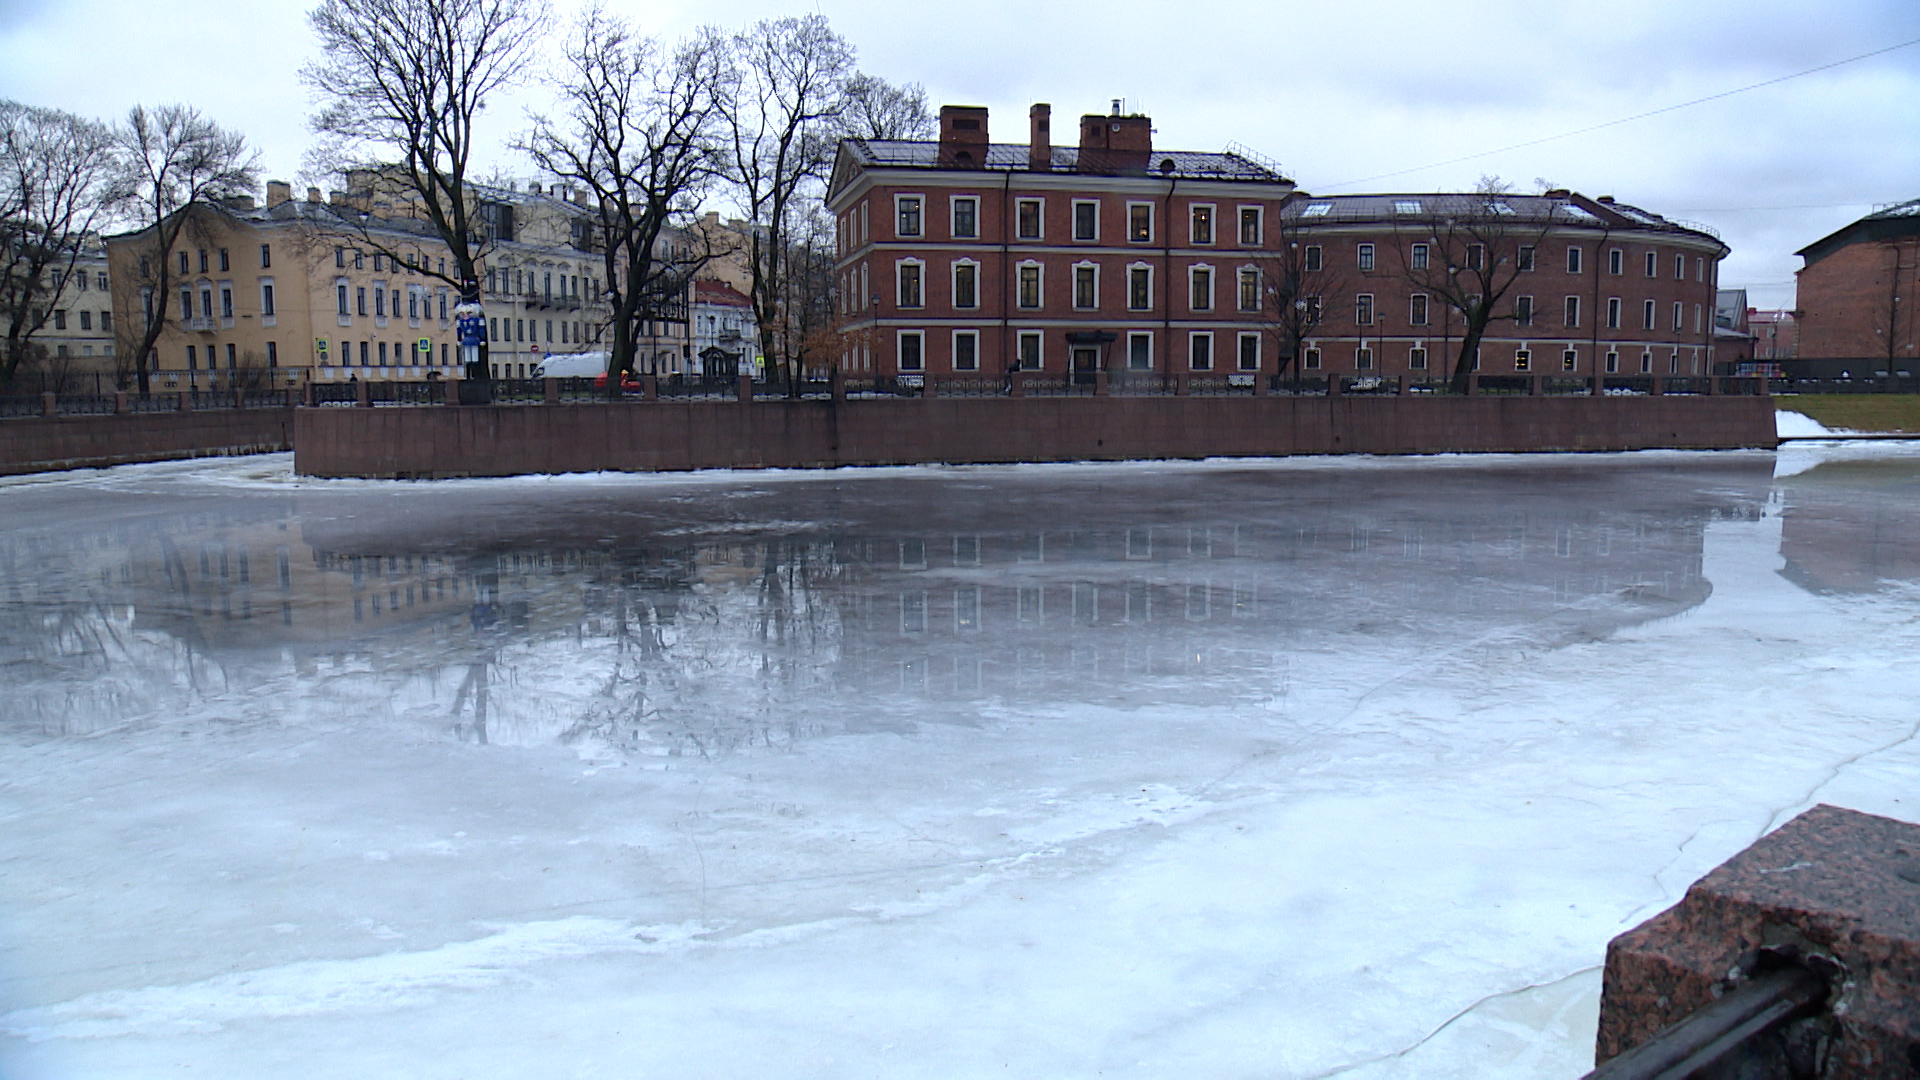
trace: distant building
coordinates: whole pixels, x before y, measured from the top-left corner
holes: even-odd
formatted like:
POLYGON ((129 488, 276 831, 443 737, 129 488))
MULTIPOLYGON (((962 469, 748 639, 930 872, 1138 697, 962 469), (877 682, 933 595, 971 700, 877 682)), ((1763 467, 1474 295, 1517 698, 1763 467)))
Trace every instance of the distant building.
POLYGON ((741 371, 742 361, 751 364, 760 351, 757 327, 750 298, 732 285, 717 279, 701 279, 694 282, 692 307, 694 372, 708 378, 730 377, 741 371))
POLYGON ((54 382, 63 376, 113 375, 116 371, 115 330, 107 254, 103 243, 93 237, 84 242, 70 272, 53 282, 55 299, 47 320, 31 340, 45 352, 38 365, 54 382))
POLYGON ((1798 325, 1791 310, 1763 310, 1750 308, 1747 312, 1748 329, 1754 339, 1754 360, 1764 362, 1775 362, 1798 359, 1798 325))
POLYGON ((1447 264, 1429 234, 1451 216, 1498 213, 1535 242, 1489 256, 1527 267, 1481 344, 1476 364, 1486 373, 1707 375, 1714 356, 1713 292, 1726 246, 1709 232, 1624 203, 1562 191, 1494 198, 1467 194, 1308 196, 1277 170, 1247 154, 1158 150, 1148 116, 1083 115, 1077 148, 1052 145, 1049 106, 1035 105, 1027 144, 992 143, 985 108, 943 107, 938 141, 850 140, 842 143, 827 194, 840 245, 834 285, 847 348, 840 367, 854 377, 995 374, 1013 367, 1081 378, 1103 368, 1114 375, 1177 375, 1249 380, 1293 360, 1268 314, 1276 260, 1302 258, 1308 303, 1324 315, 1302 343, 1298 369, 1363 377, 1446 374, 1463 337, 1458 313, 1416 284, 1418 274, 1447 264))
POLYGON ((1897 376, 1920 374, 1920 198, 1876 211, 1798 251, 1806 263, 1797 274, 1796 320, 1799 357, 1786 366, 1791 372, 1817 377, 1869 377, 1891 373, 1897 376))

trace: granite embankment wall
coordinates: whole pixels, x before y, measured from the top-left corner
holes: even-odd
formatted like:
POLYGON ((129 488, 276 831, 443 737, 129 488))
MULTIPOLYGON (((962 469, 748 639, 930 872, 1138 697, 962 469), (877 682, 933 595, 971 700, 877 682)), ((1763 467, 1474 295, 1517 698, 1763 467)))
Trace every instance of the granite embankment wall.
POLYGON ((1317 454, 1379 454, 1766 448, 1775 446, 1774 401, 1755 395, 1418 397, 1337 395, 1329 397, 1071 397, 720 401, 466 407, 306 408, 295 410, 295 471, 325 477, 427 478, 616 470, 623 471, 1156 459, 1317 454))
POLYGON ((0 476, 196 457, 284 451, 293 448, 294 409, 284 407, 20 418, 0 421, 0 476))

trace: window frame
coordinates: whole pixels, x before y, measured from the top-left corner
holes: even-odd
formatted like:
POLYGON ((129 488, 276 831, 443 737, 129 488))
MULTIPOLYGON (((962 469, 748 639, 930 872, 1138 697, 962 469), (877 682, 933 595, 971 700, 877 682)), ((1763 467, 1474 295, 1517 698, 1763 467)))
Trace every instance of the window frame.
POLYGON ((1371 242, 1359 242, 1356 249, 1356 266, 1359 272, 1368 273, 1374 270, 1377 262, 1375 245, 1371 242))
POLYGON ((926 199, 923 193, 897 193, 893 196, 895 211, 895 239, 925 239, 925 215, 926 199), (908 204, 912 204, 912 212, 915 217, 915 229, 911 232, 906 231, 904 227, 907 223, 908 204))
POLYGON ((1017 310, 1030 311, 1045 310, 1045 264, 1038 260, 1025 260, 1015 265, 1015 306, 1017 310), (1033 291, 1033 303, 1026 302, 1026 286, 1028 279, 1028 271, 1032 271, 1033 291))
POLYGON ((1375 325, 1377 314, 1375 303, 1375 294, 1369 293, 1355 293, 1355 326, 1370 326, 1375 325))
POLYGON ((1236 310, 1241 313, 1258 313, 1263 309, 1262 298, 1262 276, 1258 266, 1248 264, 1238 268, 1236 272, 1236 310))
POLYGON ((1209 203, 1189 203, 1189 241, 1192 246, 1214 246, 1217 238, 1217 204, 1209 203), (1202 224, 1203 220, 1205 225, 1206 239, 1201 238, 1202 224))
POLYGON ((1029 241, 1045 241, 1045 205, 1046 201, 1044 197, 1020 197, 1015 200, 1015 211, 1014 234, 1016 240, 1029 241), (1026 210, 1032 207, 1034 230, 1031 234, 1023 231, 1026 221, 1026 210))
POLYGON ((1214 312, 1214 268, 1211 264, 1197 263, 1188 265, 1189 286, 1187 293, 1189 312, 1214 312), (1204 298, 1204 306, 1195 304, 1195 300, 1204 298), (1201 285, 1204 279, 1204 297, 1202 297, 1201 285))
POLYGON ((1567 246, 1566 255, 1567 273, 1577 275, 1583 273, 1583 249, 1578 245, 1571 245, 1567 246))
POLYGON ((1409 270, 1423 271, 1429 269, 1430 259, 1430 251, 1428 243, 1420 242, 1411 244, 1409 255, 1409 270))
POLYGON ((981 201, 979 195, 951 195, 949 199, 949 235, 950 239, 979 240, 981 230, 980 207, 981 201), (972 230, 966 234, 959 231, 960 212, 963 206, 970 207, 972 218, 972 230))
POLYGON ((950 359, 950 368, 955 372, 979 372, 980 365, 979 330, 958 327, 952 331, 950 359), (960 366, 961 343, 963 339, 971 343, 972 363, 964 368, 960 366))
POLYGON ((962 258, 953 261, 950 265, 950 291, 952 306, 955 310, 974 310, 980 307, 980 295, 981 265, 977 260, 962 258), (970 272, 971 303, 962 303, 960 280, 963 269, 970 272))
POLYGON ((1128 371, 1150 371, 1154 369, 1153 331, 1128 331, 1127 336, 1128 349, 1126 362, 1128 371), (1144 340, 1146 364, 1142 365, 1134 365, 1134 343, 1144 340))
POLYGON ((1650 279, 1658 278, 1659 274, 1658 267, 1658 251, 1650 249, 1645 254, 1645 276, 1650 279))
POLYGON ((1044 370, 1045 362, 1045 332, 1037 330, 1016 331, 1016 348, 1014 363, 1019 370, 1044 370), (1034 345, 1031 357, 1028 356, 1026 345, 1031 341, 1034 345))
POLYGON ((1100 238, 1101 199, 1074 198, 1070 200, 1070 235, 1073 243, 1098 243, 1100 238), (1086 209, 1091 209, 1089 235, 1082 235, 1081 225, 1082 213, 1086 209))
POLYGON ((1302 272, 1314 273, 1324 271, 1324 250, 1322 245, 1316 244, 1309 244, 1304 247, 1302 254, 1302 272))
POLYGON ((927 359, 925 348, 925 331, 918 329, 903 329, 896 330, 896 372, 900 374, 925 374, 927 359), (905 344, 910 338, 916 345, 916 365, 911 367, 906 366, 906 353, 905 344))
POLYGON ((1154 268, 1150 263, 1136 262, 1128 265, 1127 310, 1136 312, 1153 310, 1153 274, 1154 268), (1144 293, 1139 304, 1135 303, 1135 283, 1144 277, 1144 293))
POLYGON ((920 310, 926 307, 925 272, 926 260, 908 257, 895 259, 896 275, 895 308, 901 310, 920 310), (907 301, 906 291, 909 269, 913 270, 914 297, 912 302, 907 301))
POLYGON ((1189 349, 1188 354, 1189 371, 1211 372, 1215 370, 1213 344, 1214 332, 1210 330, 1193 330, 1188 332, 1189 349), (1201 352, 1205 353, 1205 366, 1198 364, 1201 352))
POLYGON ((1563 307, 1563 326, 1577 329, 1580 325, 1581 307, 1579 295, 1567 295, 1563 307))
POLYGON ((1098 311, 1100 306, 1100 264, 1091 260, 1081 260, 1072 264, 1072 286, 1070 299, 1072 309, 1076 311, 1098 311), (1082 303, 1082 281, 1088 284, 1088 302, 1082 303))
POLYGON ((1608 259, 1609 276, 1624 276, 1624 248, 1609 248, 1608 259))
POLYGON ((1425 326, 1430 325, 1430 295, 1420 292, 1416 292, 1409 295, 1409 326, 1425 326))
POLYGON ((1127 224, 1128 243, 1149 244, 1153 242, 1154 228, 1155 206, 1154 202, 1130 201, 1126 204, 1128 213, 1127 224), (1145 210, 1146 226, 1145 235, 1136 235, 1136 213, 1145 210))
POLYGON ((1237 233, 1240 246, 1256 248, 1262 245, 1264 238, 1264 206, 1257 204, 1240 204, 1237 208, 1237 233), (1250 220, 1252 225, 1252 238, 1249 240, 1247 229, 1250 220))
POLYGON ((1514 315, 1516 326, 1529 327, 1534 326, 1534 321, 1537 316, 1537 307, 1534 296, 1530 294, 1520 294, 1515 296, 1515 311, 1514 315))
POLYGON ((1234 358, 1234 371, 1245 373, 1256 373, 1262 370, 1261 340, 1263 335, 1256 331, 1241 331, 1236 334, 1236 348, 1234 358), (1252 365, 1248 365, 1248 342, 1252 344, 1252 365))

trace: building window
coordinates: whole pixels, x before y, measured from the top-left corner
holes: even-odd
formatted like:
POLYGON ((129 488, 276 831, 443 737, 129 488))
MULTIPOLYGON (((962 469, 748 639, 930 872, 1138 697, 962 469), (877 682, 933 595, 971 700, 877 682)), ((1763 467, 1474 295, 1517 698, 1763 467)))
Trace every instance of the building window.
POLYGON ((1358 325, 1371 325, 1374 321, 1374 298, 1372 294, 1356 294, 1355 320, 1358 325))
POLYGON ((83 310, 78 311, 79 317, 79 328, 84 331, 88 331, 92 330, 92 314, 91 310, 83 310))
POLYGON ((953 367, 955 371, 977 371, 979 366, 978 359, 978 332, 968 330, 954 331, 953 340, 953 367))
MULTIPOLYGON (((334 252, 335 256, 335 263, 337 268, 345 268, 346 264, 344 247, 336 247, 334 252)), ((186 258, 183 252, 181 258, 181 267, 183 273, 186 269, 186 258)))
POLYGON ((192 345, 185 346, 186 358, 186 368, 189 372, 196 370, 197 364, 197 358, 196 347, 192 345))
POLYGON ((1214 207, 1210 205, 1194 205, 1190 211, 1191 217, 1190 234, 1192 243, 1203 245, 1213 244, 1213 219, 1214 207))
POLYGON ((1429 268, 1429 246, 1424 243, 1416 243, 1411 246, 1409 261, 1410 270, 1423 271, 1429 268))
POLYGON ((1582 249, 1576 246, 1569 246, 1566 255, 1568 273, 1577 274, 1581 272, 1582 262, 1582 249))
POLYGON ((56 309, 53 313, 54 329, 63 331, 67 329, 66 311, 63 309, 56 309))
POLYGON ((1644 351, 1640 361, 1640 374, 1650 374, 1653 366, 1653 357, 1651 351, 1644 351))
POLYGON ((1237 366, 1240 371, 1258 371, 1260 367, 1260 335, 1256 333, 1240 333, 1237 342, 1238 347, 1237 366))
POLYGON ((1478 271, 1484 269, 1486 264, 1485 246, 1481 244, 1470 244, 1466 250, 1466 265, 1467 269, 1478 271))
POLYGON ((1528 349, 1516 350, 1514 362, 1514 371, 1522 373, 1529 372, 1531 368, 1531 354, 1528 349))
POLYGON ((1017 273, 1017 305, 1023 309, 1039 309, 1042 305, 1042 267, 1037 264, 1030 263, 1019 265, 1017 273))
POLYGON ((1530 295, 1521 295, 1516 297, 1515 304, 1515 321, 1518 326, 1527 327, 1533 325, 1534 317, 1534 298, 1530 295))
POLYGON ((1705 269, 1706 264, 1704 257, 1696 257, 1696 282, 1703 282, 1706 280, 1705 269))
POLYGON ((1258 312, 1261 308, 1260 276, 1258 270, 1252 266, 1239 269, 1237 294, 1238 310, 1245 312, 1258 312))
POLYGON ((898 306, 902 308, 918 308, 922 306, 922 264, 917 262, 903 261, 897 265, 897 286, 898 306))
POLYGON ((338 310, 338 315, 343 318, 350 316, 348 297, 348 285, 339 282, 336 287, 338 310))
POLYGON ((271 248, 269 244, 260 244, 260 268, 271 268, 272 264, 271 252, 271 248))
POLYGON ((1211 268, 1204 266, 1189 267, 1190 285, 1190 308, 1194 311, 1210 311, 1212 307, 1212 279, 1211 268))
POLYGON ((234 370, 237 366, 237 356, 235 344, 230 343, 225 346, 227 365, 228 370, 234 370))
POLYGON ((1524 245, 1519 247, 1517 255, 1517 262, 1518 270, 1522 272, 1532 272, 1535 268, 1535 247, 1531 245, 1524 245))
POLYGON ((1304 249, 1302 263, 1304 272, 1319 272, 1323 266, 1323 248, 1319 245, 1309 245, 1304 249))
POLYGON ((1322 366, 1322 359, 1321 350, 1316 347, 1310 347, 1305 350, 1303 360, 1303 367, 1307 370, 1320 370, 1322 366))
POLYGON ((1645 276, 1649 278, 1654 278, 1658 276, 1657 265, 1657 253, 1654 251, 1647 251, 1644 256, 1645 266, 1645 276))
POLYGON ((1562 370, 1568 372, 1575 371, 1577 367, 1578 357, 1577 351, 1573 349, 1568 349, 1563 351, 1562 364, 1562 370))
POLYGON ((1409 325, 1422 326, 1428 325, 1428 311, 1429 297, 1424 294, 1415 294, 1410 298, 1409 325))
POLYGON ((1128 306, 1131 311, 1147 310, 1151 308, 1151 268, 1146 266, 1134 266, 1129 268, 1128 306))
POLYGON ((953 295, 954 307, 961 309, 972 309, 978 306, 978 292, 977 288, 978 270, 977 264, 966 262, 958 262, 953 265, 953 295))
POLYGON ((1019 367, 1024 370, 1040 370, 1043 365, 1043 334, 1039 332, 1020 332, 1017 341, 1017 352, 1019 367))
POLYGON ((269 369, 275 369, 278 367, 277 358, 277 342, 268 340, 265 344, 267 365, 269 369))
POLYGON ((387 293, 383 283, 376 283, 373 291, 374 303, 374 313, 377 318, 383 318, 387 315, 386 306, 386 297, 387 293))
POLYGON ((1363 345, 1356 348, 1355 359, 1355 368, 1359 371, 1365 371, 1373 369, 1373 353, 1372 349, 1363 345))
POLYGON ((1693 332, 1698 333, 1703 330, 1703 308, 1701 304, 1696 303, 1694 307, 1693 332))
POLYGON ((1239 208, 1239 243, 1244 246, 1258 246, 1262 241, 1262 211, 1260 207, 1247 206, 1239 208))
POLYGON ((1578 327, 1580 323, 1580 298, 1576 296, 1567 296, 1565 300, 1564 325, 1568 327, 1578 327))
POLYGON ((1624 270, 1624 253, 1622 249, 1614 248, 1609 250, 1608 259, 1608 266, 1609 274, 1616 276, 1623 274, 1624 270))
POLYGON ((1023 199, 1018 201, 1016 213, 1017 237, 1021 239, 1036 240, 1043 238, 1043 201, 1036 199, 1023 199))
POLYGON ((1617 297, 1608 298, 1606 312, 1606 325, 1608 329, 1619 329, 1621 321, 1621 310, 1622 306, 1621 299, 1617 297))
MULTIPOLYGON (((365 253, 359 250, 355 250, 353 254, 353 269, 360 270, 365 268, 365 253)), ((376 256, 375 270, 380 269, 377 255, 376 256)))
POLYGON ((896 236, 902 238, 922 236, 922 198, 918 196, 896 196, 897 225, 896 236))
POLYGON ((1128 369, 1138 371, 1152 369, 1152 335, 1148 332, 1133 332, 1128 335, 1128 369))
POLYGON ((111 332, 113 328, 112 323, 111 312, 106 310, 100 311, 99 327, 102 332, 111 332))
POLYGON ((230 272, 230 261, 228 248, 220 248, 217 253, 218 267, 221 272, 230 272))
POLYGON ((1410 370, 1423 371, 1427 369, 1428 363, 1428 355, 1426 349, 1418 346, 1410 347, 1408 358, 1408 365, 1410 370))
POLYGON ((1675 331, 1681 331, 1683 328, 1683 303, 1676 301, 1672 303, 1671 316, 1671 329, 1675 331))
POLYGON ((1363 272, 1371 272, 1375 266, 1375 249, 1372 243, 1360 243, 1358 247, 1358 269, 1363 272))
POLYGON ((1189 334, 1190 369, 1197 371, 1207 371, 1212 369, 1212 332, 1201 331, 1189 334))
POLYGON ((1685 274, 1685 256, 1677 253, 1674 257, 1674 278, 1677 280, 1684 280, 1685 274))
POLYGON ((955 197, 952 201, 952 237, 958 239, 973 239, 978 237, 978 198, 970 197, 955 197))
POLYGON ((1656 329, 1657 323, 1657 317, 1655 301, 1648 299, 1643 302, 1643 329, 1650 330, 1656 329))
POLYGON ((899 335, 898 342, 899 370, 905 372, 916 372, 924 370, 924 341, 922 333, 918 331, 902 331, 899 335))
POLYGON ((1147 243, 1152 241, 1153 204, 1147 203, 1130 203, 1128 207, 1129 219, 1128 236, 1131 243, 1147 243))
POLYGON ((1618 359, 1618 353, 1615 351, 1610 351, 1606 354, 1605 361, 1605 371, 1609 374, 1617 373, 1619 368, 1618 359))
POLYGON ((263 317, 272 317, 276 315, 274 292, 274 284, 272 279, 265 279, 260 283, 261 293, 261 309, 263 317))
POLYGON ((1077 241, 1094 241, 1098 239, 1098 217, 1099 205, 1097 201, 1076 200, 1072 203, 1073 219, 1073 238, 1077 241))
POLYGON ((1097 268, 1090 264, 1079 264, 1074 267, 1073 305, 1077 309, 1092 309, 1097 307, 1097 268))

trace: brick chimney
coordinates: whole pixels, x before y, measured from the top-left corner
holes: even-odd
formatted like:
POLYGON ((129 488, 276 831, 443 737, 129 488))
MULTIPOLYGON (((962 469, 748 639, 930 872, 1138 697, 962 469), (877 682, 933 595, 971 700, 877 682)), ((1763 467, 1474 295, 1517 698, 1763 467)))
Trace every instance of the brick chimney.
POLYGON ((292 192, 290 184, 284 181, 269 180, 266 185, 266 208, 270 210, 291 200, 292 192))
POLYGON ((949 168, 981 168, 985 166, 989 144, 988 131, 988 110, 984 107, 946 105, 941 108, 939 117, 940 133, 938 164, 949 168))
POLYGON ((1078 171, 1100 174, 1115 174, 1144 172, 1152 151, 1152 124, 1149 116, 1123 114, 1120 100, 1115 100, 1112 115, 1087 114, 1081 118, 1078 171))
MULTIPOLYGON (((314 187, 310 186, 307 190, 307 201, 311 204, 319 204, 322 202, 321 191, 318 187, 314 187)), ((341 195, 340 199, 335 201, 344 201, 344 193, 335 193, 341 195)))
POLYGON ((1030 108, 1030 135, 1029 168, 1036 171, 1049 171, 1051 166, 1052 150, 1050 127, 1051 106, 1046 103, 1037 103, 1030 108))

